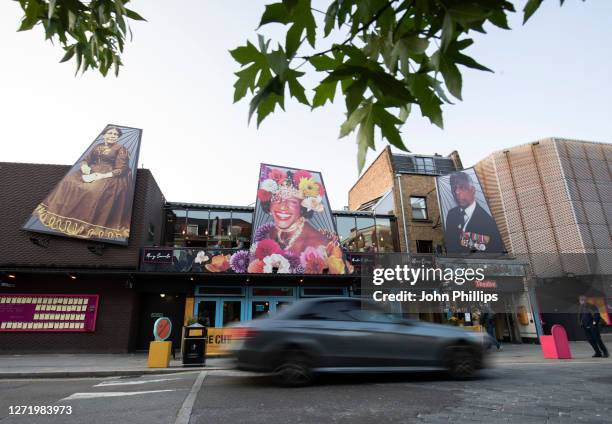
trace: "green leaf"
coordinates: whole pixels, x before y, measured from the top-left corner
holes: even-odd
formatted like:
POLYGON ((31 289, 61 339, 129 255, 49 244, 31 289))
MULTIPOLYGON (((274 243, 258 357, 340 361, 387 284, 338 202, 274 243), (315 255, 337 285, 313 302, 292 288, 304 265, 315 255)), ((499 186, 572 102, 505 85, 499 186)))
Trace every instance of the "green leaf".
POLYGON ((339 138, 342 138, 350 134, 363 119, 368 111, 368 107, 362 107, 357 109, 350 113, 348 118, 341 126, 339 138))
POLYGON ((300 1, 298 0, 282 0, 282 2, 289 14, 291 14, 300 1))
POLYGON ((366 107, 366 113, 360 124, 357 136, 358 151, 357 160, 359 173, 364 167, 368 148, 375 149, 374 138, 374 121, 372 113, 372 104, 370 103, 366 107))
POLYGON ((230 51, 230 53, 235 60, 243 66, 247 64, 252 62, 256 62, 262 58, 261 54, 253 44, 248 40, 246 46, 241 46, 235 49, 230 51))
POLYGON ((283 101, 285 97, 273 93, 261 101, 257 110, 257 128, 261 123, 270 113, 274 112, 275 108, 277 104, 283 109, 284 109, 283 101))
POLYGON ((305 94, 305 90, 297 78, 303 75, 303 73, 294 71, 295 70, 290 70, 289 76, 287 80, 288 81, 289 91, 290 95, 295 98, 301 103, 310 106, 308 99, 305 94))
POLYGON ((72 46, 67 48, 65 48, 66 52, 62 59, 60 60, 60 64, 69 60, 74 56, 75 52, 75 45, 72 46))
POLYGON ((354 110, 359 106, 363 99, 363 95, 367 86, 368 79, 363 77, 349 84, 346 90, 345 97, 347 110, 347 114, 351 115, 354 110))
POLYGON ((331 104, 333 102, 337 86, 337 81, 332 81, 330 82, 322 82, 314 89, 315 93, 312 103, 312 108, 323 106, 328 100, 331 104))
POLYGON ((397 126, 402 124, 402 121, 388 112, 385 108, 378 104, 374 104, 373 109, 373 118, 375 123, 380 127, 382 136, 388 140, 390 144, 406 152, 407 149, 402 140, 397 126))
POLYGON ((452 41, 456 38, 455 31, 455 26, 450 13, 446 13, 443 20, 442 32, 441 41, 441 49, 445 51, 452 41))
POLYGON ((272 112, 277 101, 273 101, 271 106, 270 103, 265 101, 273 95, 279 97, 283 97, 284 86, 277 75, 268 81, 266 85, 260 89, 251 101, 249 109, 249 116, 248 118, 249 122, 255 110, 258 110, 258 121, 257 125, 270 113, 272 112), (258 109, 263 105, 263 111, 258 109))
POLYGON ((146 21, 146 19, 144 18, 136 12, 132 10, 126 8, 126 13, 125 13, 127 17, 133 20, 142 21, 146 21))
POLYGON ((260 68, 257 64, 252 64, 252 65, 234 74, 239 77, 238 78, 234 85, 235 90, 234 95, 234 102, 238 101, 246 95, 248 89, 254 91, 256 78, 260 68))
POLYGON ((25 15, 19 28, 18 31, 24 31, 32 29, 41 19, 45 15, 41 16, 43 12, 42 8, 42 4, 37 1, 29 1, 24 9, 25 15))
POLYGON ((311 65, 319 72, 333 70, 339 65, 339 61, 329 56, 325 55, 315 55, 317 56, 312 56, 308 59, 311 65))
POLYGON ((274 51, 267 54, 266 55, 270 67, 274 72, 274 73, 280 77, 281 81, 284 81, 286 73, 288 69, 288 61, 286 56, 283 50, 280 48, 274 51))
POLYGON ((510 29, 505 11, 502 9, 497 9, 499 10, 494 10, 489 17, 489 21, 498 27, 504 29, 510 29))
POLYGON ((333 28, 335 23, 339 5, 337 0, 334 0, 330 5, 327 10, 325 17, 324 32, 324 36, 327 37, 331 32, 333 28))
POLYGON ((469 28, 471 24, 480 22, 486 19, 490 14, 490 10, 487 8, 480 5, 476 2, 471 2, 466 1, 462 2, 458 2, 448 9, 448 13, 452 16, 453 20, 457 22, 465 28, 469 28))
POLYGON ((54 14, 56 2, 56 0, 49 0, 48 9, 48 18, 50 21, 54 14))
POLYGON ((462 85, 462 77, 460 72, 455 64, 449 61, 442 57, 440 67, 440 71, 444 79, 445 84, 451 94, 460 100, 462 99, 461 95, 462 85))
POLYGON ((287 24, 291 22, 291 18, 290 17, 287 9, 283 3, 275 3, 266 5, 265 10, 262 16, 259 26, 260 27, 269 23, 276 23, 287 24))
POLYGON ((396 99, 402 103, 409 103, 415 100, 410 92, 403 82, 383 71, 379 71, 377 72, 372 72, 367 74, 371 84, 381 92, 386 97, 396 99))
POLYGON ((430 120, 430 122, 441 128, 443 128, 442 112, 440 106, 442 103, 431 88, 426 74, 414 74, 411 80, 411 91, 418 100, 422 115, 430 120))
POLYGON ((483 71, 492 72, 494 71, 480 64, 470 57, 462 54, 460 53, 456 53, 458 54, 453 55, 453 59, 459 64, 475 69, 476 69, 483 71))
POLYGON ((304 30, 303 26, 295 22, 286 33, 285 44, 285 48, 288 57, 293 57, 297 51, 300 45, 301 41, 301 37, 304 30))
POLYGON ((407 104, 407 105, 400 107, 400 114, 398 119, 403 123, 405 123, 410 114, 411 110, 412 104, 407 104))
POLYGON ((528 0, 523 10, 524 14, 523 24, 525 24, 536 11, 537 11, 541 4, 543 0, 528 0))

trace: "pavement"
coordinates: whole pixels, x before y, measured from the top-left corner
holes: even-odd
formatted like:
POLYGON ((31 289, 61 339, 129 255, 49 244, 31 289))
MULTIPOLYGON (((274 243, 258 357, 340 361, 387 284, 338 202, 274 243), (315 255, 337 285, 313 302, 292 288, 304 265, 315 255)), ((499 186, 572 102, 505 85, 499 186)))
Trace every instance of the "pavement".
POLYGON ((128 354, 0 354, 0 379, 29 378, 73 378, 96 377, 131 376, 154 374, 168 374, 191 371, 213 370, 230 368, 231 362, 227 358, 219 357, 207 358, 205 367, 183 367, 180 360, 171 360, 168 368, 147 368, 147 353, 132 353, 128 354))
MULTIPOLYGON (((207 357, 206 367, 183 367, 180 360, 171 360, 169 368, 147 368, 147 353, 133 353, 129 354, 0 354, 0 379, 27 378, 69 378, 122 376, 156 374, 165 374, 189 371, 218 370, 231 368, 231 361, 223 357, 207 357)), ((585 342, 570 342, 570 346, 573 356, 572 360, 552 360, 543 358, 540 346, 535 344, 504 344, 501 351, 493 351, 490 356, 491 364, 505 366, 519 363, 530 364, 547 364, 571 362, 597 363, 601 359, 592 357, 592 348, 585 342)), ((607 340, 608 345, 612 344, 607 340)))

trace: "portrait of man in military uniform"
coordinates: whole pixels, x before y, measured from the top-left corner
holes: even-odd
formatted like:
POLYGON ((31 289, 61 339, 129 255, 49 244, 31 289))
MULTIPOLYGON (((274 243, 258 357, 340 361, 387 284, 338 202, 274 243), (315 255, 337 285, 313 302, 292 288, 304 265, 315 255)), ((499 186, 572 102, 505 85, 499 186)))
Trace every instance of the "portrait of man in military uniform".
POLYGON ((446 192, 450 191, 451 196, 441 194, 440 198, 442 214, 445 225, 445 238, 447 253, 471 253, 475 252, 492 253, 502 253, 504 248, 498 228, 491 214, 473 169, 468 170, 452 172, 449 176, 439 177, 438 189, 446 192), (448 203, 454 204, 452 208, 448 203), (440 177, 445 179, 440 181, 440 177))

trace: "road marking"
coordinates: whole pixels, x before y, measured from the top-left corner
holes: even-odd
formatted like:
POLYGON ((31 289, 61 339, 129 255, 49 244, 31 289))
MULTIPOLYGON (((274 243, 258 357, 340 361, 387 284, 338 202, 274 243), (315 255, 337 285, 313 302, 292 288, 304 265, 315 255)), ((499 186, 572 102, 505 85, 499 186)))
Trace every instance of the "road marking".
POLYGON ((183 403, 178 413, 174 424, 189 424, 190 419, 193 407, 198 394, 200 390, 207 373, 206 371, 201 371, 194 383, 190 392, 183 403))
POLYGON ((67 397, 59 400, 61 401, 74 400, 87 399, 109 397, 117 397, 138 395, 145 394, 175 391, 177 391, 173 389, 166 389, 162 390, 143 391, 129 392, 99 392, 95 393, 93 392, 75 393, 67 397))
POLYGON ((125 385, 135 385, 149 383, 167 381, 176 380, 180 380, 180 378, 164 378, 160 379, 147 380, 135 381, 119 381, 115 380, 111 381, 104 381, 100 383, 93 386, 94 387, 116 386, 125 385))

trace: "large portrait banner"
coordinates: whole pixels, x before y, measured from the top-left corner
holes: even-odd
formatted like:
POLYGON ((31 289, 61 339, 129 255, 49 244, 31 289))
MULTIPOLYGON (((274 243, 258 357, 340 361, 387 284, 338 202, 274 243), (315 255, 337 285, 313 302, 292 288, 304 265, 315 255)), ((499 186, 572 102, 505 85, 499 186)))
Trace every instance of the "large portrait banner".
POLYGON ((29 231, 127 245, 129 239, 137 164, 142 134, 141 129, 108 124, 84 153, 41 203, 37 206, 23 228, 29 231))
POLYGON ((340 274, 347 273, 350 267, 343 256, 322 177, 319 172, 261 164, 254 218, 254 228, 248 260, 248 273, 340 274))
POLYGON ((498 228, 492 215, 486 198, 484 194, 479 180, 473 168, 469 168, 461 171, 456 171, 446 175, 436 177, 436 184, 444 232, 447 253, 452 254, 456 253, 463 254, 475 253, 475 252, 500 254, 504 252, 504 246, 498 228))

